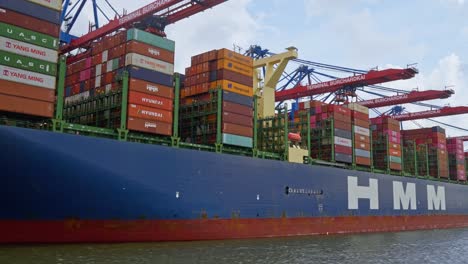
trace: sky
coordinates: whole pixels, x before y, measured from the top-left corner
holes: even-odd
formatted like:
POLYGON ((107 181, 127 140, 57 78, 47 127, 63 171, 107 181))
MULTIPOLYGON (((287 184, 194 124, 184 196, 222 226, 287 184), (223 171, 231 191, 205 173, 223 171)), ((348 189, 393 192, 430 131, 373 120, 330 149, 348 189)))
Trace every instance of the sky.
MULTIPOLYGON (((251 45, 258 45, 278 54, 292 45, 298 49, 299 57, 305 60, 365 70, 376 68, 405 68, 409 64, 417 63, 419 74, 413 79, 388 83, 383 86, 407 90, 444 89, 448 87, 456 92, 450 99, 425 101, 434 105, 468 106, 468 0, 287 0, 230 0, 221 5, 168 26, 166 32, 169 38, 176 41, 176 70, 181 72, 190 65, 190 56, 213 49, 239 47, 246 49, 251 45)), ((128 13, 153 1, 151 0, 109 0, 117 10, 127 9, 128 13)), ((450 117, 436 118, 438 121, 468 129, 468 114, 450 117)), ((82 34, 89 27, 86 20, 92 18, 89 6, 85 16, 81 16, 74 33, 82 34)), ((445 127, 449 136, 468 135, 468 131, 445 127)), ((414 112, 429 109, 421 106, 403 105, 407 110, 414 112)), ((416 123, 425 126, 435 126, 439 124, 426 120, 420 120, 416 123)), ((418 127, 412 122, 404 122, 405 129, 418 127)), ((293 71, 299 64, 291 63, 287 71, 293 71)), ((102 8, 109 11, 102 0, 96 0, 102 3, 102 8)), ((323 72, 329 74, 343 76, 335 72, 323 72)), ((377 109, 382 112, 387 109, 377 109)))

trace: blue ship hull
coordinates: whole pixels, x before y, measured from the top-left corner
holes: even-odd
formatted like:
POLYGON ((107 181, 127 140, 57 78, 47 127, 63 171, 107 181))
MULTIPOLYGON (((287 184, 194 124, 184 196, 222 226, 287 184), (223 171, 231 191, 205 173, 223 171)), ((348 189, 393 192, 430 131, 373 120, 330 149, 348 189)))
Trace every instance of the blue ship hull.
POLYGON ((370 232, 468 226, 468 185, 372 173, 314 165, 307 165, 143 144, 11 127, 0 126, 0 163, 2 167, 0 225, 0 243, 32 242, 109 242, 218 239, 323 234, 329 233, 370 232))

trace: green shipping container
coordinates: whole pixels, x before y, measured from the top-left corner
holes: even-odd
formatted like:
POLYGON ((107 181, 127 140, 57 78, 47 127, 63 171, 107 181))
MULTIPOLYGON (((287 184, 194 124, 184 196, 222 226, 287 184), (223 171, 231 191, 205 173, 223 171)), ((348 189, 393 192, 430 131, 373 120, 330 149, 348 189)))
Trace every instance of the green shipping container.
POLYGON ((401 165, 402 161, 401 157, 391 156, 390 157, 390 162, 396 163, 400 163, 401 165))
POLYGON ((113 59, 107 62, 106 67, 106 72, 111 72, 116 70, 120 67, 119 66, 120 59, 118 58, 114 59, 113 59))
POLYGON ((55 50, 58 50, 59 46, 59 40, 56 38, 40 33, 36 32, 26 29, 3 23, 0 22, 0 36, 6 37, 12 39, 28 43, 47 48, 55 50))
POLYGON ((173 41, 147 32, 132 28, 134 29, 129 29, 127 32, 127 41, 135 40, 150 45, 174 52, 175 50, 175 42, 173 41))
POLYGON ((57 66, 55 63, 43 61, 38 59, 31 58, 8 52, 0 50, 0 65, 8 66, 28 71, 40 73, 55 76, 57 75, 57 66))
POLYGON ((238 146, 249 148, 252 148, 253 146, 253 139, 251 138, 241 136, 230 134, 223 133, 222 135, 223 139, 223 144, 238 146))

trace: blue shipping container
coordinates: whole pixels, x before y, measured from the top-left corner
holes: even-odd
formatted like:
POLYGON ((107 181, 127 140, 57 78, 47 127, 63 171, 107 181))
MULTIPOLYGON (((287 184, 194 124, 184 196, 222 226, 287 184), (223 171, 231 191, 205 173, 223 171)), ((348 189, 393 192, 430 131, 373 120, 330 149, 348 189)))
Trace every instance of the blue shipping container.
POLYGON ((247 106, 249 107, 253 107, 253 98, 239 94, 231 92, 225 91, 223 91, 223 101, 225 101, 234 103, 247 106))
POLYGON ((173 87, 173 76, 150 70, 134 66, 128 66, 127 69, 131 78, 139 79, 158 84, 170 87, 173 87))

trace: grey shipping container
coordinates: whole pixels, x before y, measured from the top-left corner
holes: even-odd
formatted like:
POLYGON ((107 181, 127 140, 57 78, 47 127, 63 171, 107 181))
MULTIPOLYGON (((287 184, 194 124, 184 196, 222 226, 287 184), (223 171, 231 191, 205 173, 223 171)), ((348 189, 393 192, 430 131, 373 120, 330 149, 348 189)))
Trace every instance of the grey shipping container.
POLYGON ((0 0, 0 7, 15 11, 23 14, 56 24, 60 25, 60 12, 25 0, 0 0))
POLYGON ((139 79, 142 80, 154 83, 159 84, 170 87, 173 87, 173 76, 150 70, 134 66, 128 66, 127 69, 131 78, 139 79))
POLYGON ((335 153, 335 161, 340 162, 348 163, 352 163, 352 155, 337 153, 335 153))
POLYGON ((355 155, 361 157, 370 158, 370 151, 368 151, 360 149, 355 149, 355 155))
POLYGON ((352 139, 352 135, 351 131, 342 130, 342 129, 335 128, 335 130, 334 128, 335 136, 348 139, 352 139))
POLYGON ((247 106, 249 107, 253 107, 253 98, 239 94, 227 91, 223 91, 223 101, 231 102, 234 103, 247 106))

